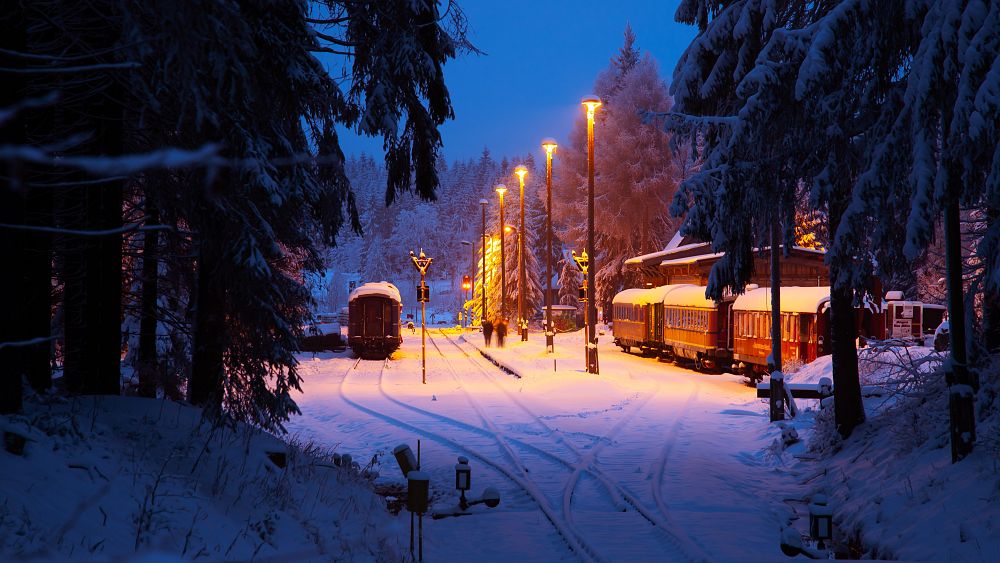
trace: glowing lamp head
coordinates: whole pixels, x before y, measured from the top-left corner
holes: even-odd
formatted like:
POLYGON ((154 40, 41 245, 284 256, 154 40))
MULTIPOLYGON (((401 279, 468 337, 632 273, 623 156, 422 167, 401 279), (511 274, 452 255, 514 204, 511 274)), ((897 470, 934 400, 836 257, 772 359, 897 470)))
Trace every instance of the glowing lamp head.
POLYGON ((506 186, 502 184, 498 184, 500 185, 495 186, 495 191, 500 195, 501 199, 507 190, 506 186))
POLYGON ((523 185, 524 179, 528 171, 524 165, 519 165, 515 168, 514 172, 518 177, 520 181, 523 185))
POLYGON ((588 118, 593 118, 596 108, 602 105, 602 103, 599 97, 592 94, 584 97, 581 101, 582 105, 586 106, 588 118))
POLYGON ((550 155, 555 151, 557 147, 557 143, 554 139, 550 138, 545 138, 542 142, 542 146, 548 155, 550 155))
POLYGON ((505 225, 504 227, 504 231, 505 233, 509 233, 513 232, 514 229, 509 225, 505 225))

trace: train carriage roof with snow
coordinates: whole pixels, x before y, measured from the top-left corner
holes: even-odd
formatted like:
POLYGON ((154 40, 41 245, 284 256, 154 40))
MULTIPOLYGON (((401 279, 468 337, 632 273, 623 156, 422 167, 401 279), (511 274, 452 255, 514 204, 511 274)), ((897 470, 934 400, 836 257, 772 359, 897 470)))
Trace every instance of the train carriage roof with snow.
POLYGON ((616 294, 613 299, 613 304, 645 304, 644 297, 648 290, 641 288, 635 288, 633 289, 626 289, 616 294))
MULTIPOLYGON (((826 303, 830 300, 830 286, 808 287, 793 287, 782 287, 780 291, 780 307, 783 312, 804 313, 815 313, 826 303)), ((771 288, 757 288, 746 292, 738 297, 734 303, 733 310, 756 311, 771 311, 771 288)))
POLYGON ((369 282, 362 285, 353 290, 349 297, 349 301, 353 301, 359 297, 368 296, 381 296, 390 298, 394 300, 398 303, 402 304, 400 293, 397 287, 391 283, 383 281, 381 282, 369 282))
POLYGON ((717 303, 713 300, 705 297, 706 286, 686 285, 671 286, 675 288, 664 295, 662 302, 665 306, 675 306, 701 308, 717 308, 717 303))

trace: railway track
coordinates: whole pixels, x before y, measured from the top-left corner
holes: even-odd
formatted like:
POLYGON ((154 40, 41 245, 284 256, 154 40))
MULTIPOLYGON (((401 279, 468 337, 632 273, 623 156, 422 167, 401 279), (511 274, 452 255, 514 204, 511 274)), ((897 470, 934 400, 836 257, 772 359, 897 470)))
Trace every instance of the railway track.
MULTIPOLYGON (((593 549, 553 511, 543 493, 529 480, 506 467, 478 449, 466 445, 427 428, 426 424, 415 424, 383 411, 362 404, 350 398, 345 392, 344 388, 350 377, 357 374, 359 367, 365 366, 359 373, 363 375, 375 375, 377 369, 378 386, 383 396, 388 397, 384 390, 383 379, 386 363, 382 362, 359 360, 345 373, 338 390, 341 399, 350 406, 364 413, 397 427, 432 440, 457 452, 479 461, 504 476, 524 494, 532 499, 549 522, 571 550, 585 561, 600 561, 593 549), (381 365, 378 368, 370 364, 381 365)), ((493 435, 521 474, 528 473, 515 452, 497 436, 493 435)), ((436 421, 448 424, 453 428, 472 433, 481 437, 483 433, 473 432, 471 425, 437 416, 436 421)), ((393 401, 397 406, 399 401, 393 401)))
MULTIPOLYGON (((651 484, 655 506, 651 508, 633 493, 614 479, 597 464, 598 457, 608 444, 615 443, 617 437, 659 392, 659 387, 628 410, 604 435, 597 437, 592 447, 580 448, 563 432, 551 426, 496 378, 501 374, 491 365, 486 364, 445 333, 429 333, 429 340, 437 354, 427 359, 450 375, 479 420, 480 426, 421 408, 392 396, 387 389, 385 375, 388 361, 355 360, 341 380, 338 391, 342 400, 352 407, 386 423, 428 439, 456 452, 477 460, 509 481, 521 495, 536 505, 570 550, 585 562, 617 559, 602 554, 587 541, 587 532, 600 531, 592 521, 578 523, 574 509, 574 497, 583 477, 590 476, 607 494, 607 498, 617 513, 626 512, 637 515, 646 523, 655 527, 677 560, 708 560, 704 551, 673 525, 662 494, 663 469, 685 412, 695 401, 698 389, 694 390, 674 422, 670 435, 651 471, 655 476, 651 484), (528 434, 550 438, 553 447, 530 442, 528 437, 511 436, 494 422, 496 408, 491 415, 477 398, 467 390, 464 380, 474 373, 495 386, 516 410, 521 411, 535 430, 528 434), (352 398, 344 389, 359 379, 376 382, 377 392, 389 408, 352 398), (441 347, 458 349, 462 356, 459 369, 441 347)), ((620 518, 612 517, 612 521, 621 524, 620 518)), ((503 412, 510 410, 501 406, 503 412)))
MULTIPOLYGON (((542 429, 545 435, 557 437, 557 443, 565 447, 578 459, 575 463, 549 452, 545 453, 571 472, 562 490, 562 508, 566 521, 575 526, 573 517, 572 500, 581 476, 587 473, 597 480, 607 492, 616 510, 626 511, 626 505, 647 522, 656 527, 683 558, 693 561, 706 561, 710 559, 700 547, 673 525, 662 495, 663 470, 684 416, 696 400, 700 388, 696 385, 673 424, 670 438, 666 442, 654 466, 654 478, 651 484, 651 494, 660 513, 659 517, 641 502, 635 495, 616 482, 596 464, 597 457, 607 444, 615 442, 615 438, 660 391, 660 385, 627 413, 603 436, 598 439, 592 447, 584 451, 576 447, 563 433, 549 425, 513 393, 495 379, 493 369, 483 366, 480 360, 445 333, 440 332, 447 342, 459 350, 464 356, 485 378, 502 392, 518 409, 527 414, 531 421, 542 429)), ((430 340, 441 357, 448 361, 432 336, 430 340)), ((489 423, 489 418, 478 409, 483 422, 489 423)), ((463 391, 472 403, 476 402, 462 387, 463 391)), ((461 383, 455 370, 451 368, 453 376, 461 383)))

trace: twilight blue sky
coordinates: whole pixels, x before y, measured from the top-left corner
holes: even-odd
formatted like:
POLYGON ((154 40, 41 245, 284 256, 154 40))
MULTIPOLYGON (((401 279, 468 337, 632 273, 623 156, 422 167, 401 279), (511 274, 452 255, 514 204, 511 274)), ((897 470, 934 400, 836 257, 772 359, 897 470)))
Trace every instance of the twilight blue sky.
MULTIPOLYGON (((487 54, 480 56, 466 55, 445 65, 445 76, 457 117, 442 127, 444 155, 448 161, 476 157, 486 145, 493 155, 522 155, 532 151, 542 152, 539 145, 542 138, 549 136, 565 142, 575 116, 581 113, 580 98, 591 92, 594 80, 622 44, 626 22, 631 23, 640 50, 651 54, 659 63, 661 77, 668 83, 677 60, 695 34, 695 28, 673 22, 676 0, 457 0, 469 19, 471 41, 487 54)), ((341 131, 344 154, 357 154, 363 151, 381 158, 383 154, 381 139, 360 138, 352 133, 341 131)))

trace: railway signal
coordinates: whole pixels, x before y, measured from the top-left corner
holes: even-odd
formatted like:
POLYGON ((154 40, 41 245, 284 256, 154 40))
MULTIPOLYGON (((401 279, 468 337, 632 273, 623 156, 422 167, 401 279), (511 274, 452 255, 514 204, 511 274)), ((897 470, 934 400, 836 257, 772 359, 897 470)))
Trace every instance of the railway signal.
POLYGON ((588 291, 589 286, 588 281, 588 275, 590 262, 588 253, 585 250, 581 255, 577 255, 575 251, 572 251, 572 257, 578 268, 583 274, 584 278, 583 283, 580 288, 580 301, 585 304, 584 308, 585 312, 585 363, 588 373, 598 374, 597 361, 598 363, 596 343, 592 341, 589 333, 590 321, 590 307, 588 291))
POLYGON ((421 277, 419 286, 417 288, 417 298, 421 305, 422 359, 422 382, 426 385, 426 308, 425 304, 430 300, 430 291, 425 282, 426 271, 432 262, 433 258, 426 256, 422 249, 417 256, 411 249, 410 254, 411 260, 421 277))

